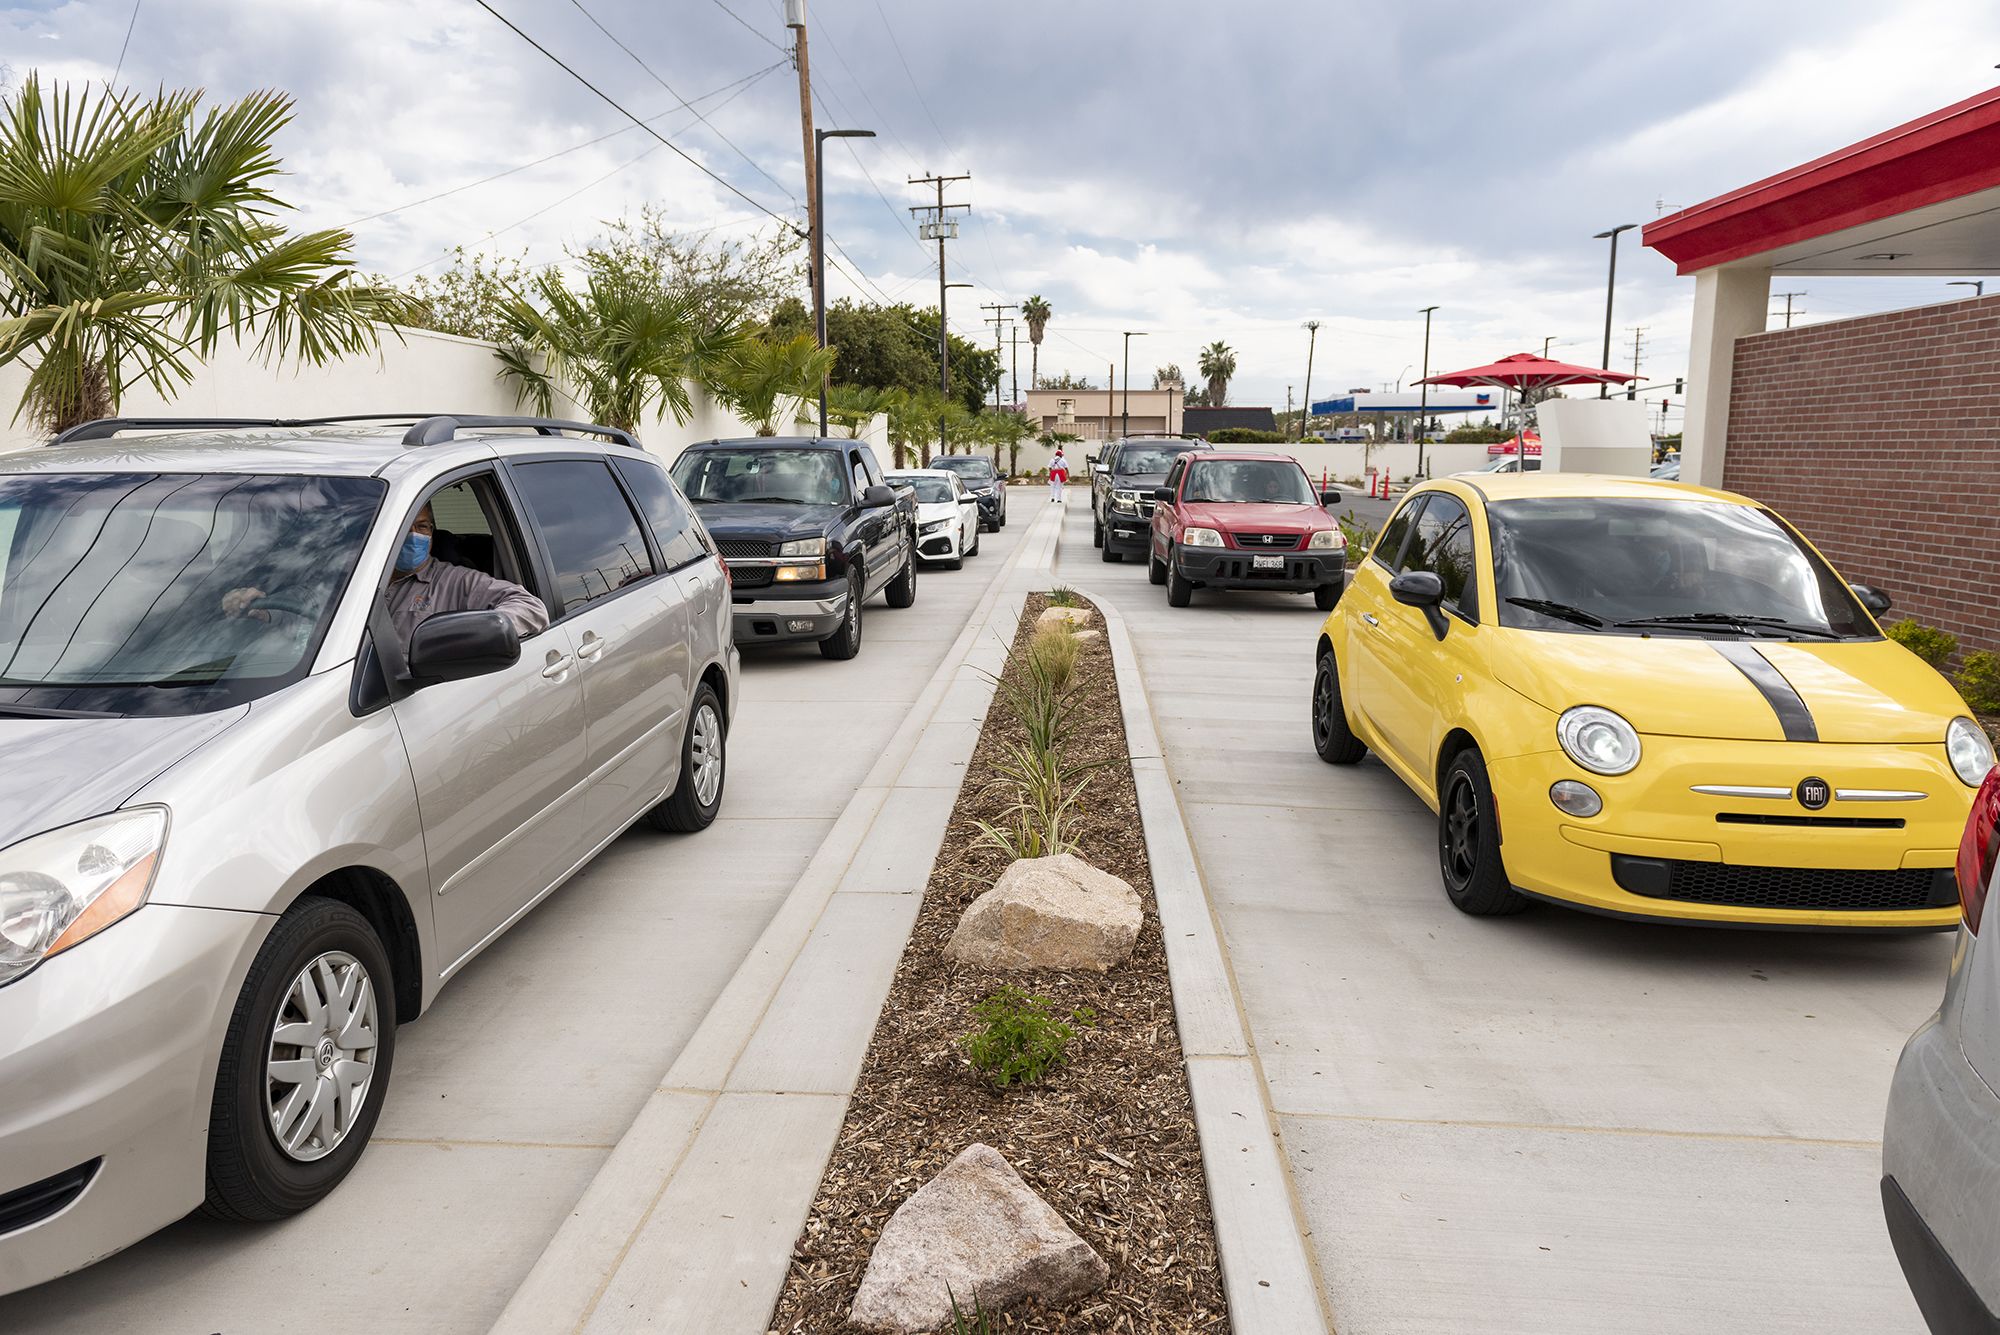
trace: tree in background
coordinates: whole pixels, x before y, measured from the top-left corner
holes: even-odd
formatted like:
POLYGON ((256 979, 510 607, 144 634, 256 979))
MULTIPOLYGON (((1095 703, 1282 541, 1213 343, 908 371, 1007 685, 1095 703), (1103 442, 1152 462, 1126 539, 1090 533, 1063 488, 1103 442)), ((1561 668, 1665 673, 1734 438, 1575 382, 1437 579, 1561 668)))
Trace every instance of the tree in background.
POLYGON ((1038 383, 1038 388, 1054 390, 1089 390, 1095 388, 1088 378, 1065 371, 1054 376, 1041 379, 1038 383))
POLYGON ((820 349, 811 336, 799 335, 783 341, 753 337, 746 339, 724 371, 719 385, 721 397, 762 436, 774 436, 787 406, 793 406, 803 422, 804 405, 809 399, 816 405, 819 389, 835 360, 834 349, 820 349))
MULTIPOLYGON (((877 414, 892 414, 909 395, 899 388, 876 389, 850 385, 836 385, 829 392, 829 421, 840 423, 849 438, 858 438, 862 427, 877 414)), ((897 466, 902 467, 900 446, 898 447, 897 466)))
POLYGON ((353 236, 344 229, 291 233, 275 219, 289 207, 270 188, 281 167, 272 142, 291 118, 293 102, 279 92, 256 92, 198 115, 200 91, 159 92, 151 96, 43 84, 33 73, 0 103, 0 366, 19 360, 34 365, 18 409, 51 434, 116 411, 128 383, 139 379, 170 398, 223 339, 255 336, 259 356, 317 364, 377 348, 382 327, 406 322, 415 311, 405 295, 361 279, 348 260, 353 236))
POLYGON ((577 402, 598 423, 633 431, 656 401, 684 423, 694 411, 689 381, 719 394, 750 340, 739 324, 710 322, 694 294, 669 290, 603 251, 585 251, 581 289, 574 289, 554 266, 536 274, 505 304, 506 336, 497 352, 504 377, 514 381, 518 394, 542 415, 555 415, 557 396, 577 402), (582 397, 573 399, 563 384, 576 385, 582 397))
POLYGON ((1218 340, 1205 347, 1200 354, 1198 369, 1207 382, 1204 406, 1221 407, 1226 405, 1228 381, 1235 375, 1237 368, 1236 354, 1225 342, 1218 340))
POLYGON ((1046 299, 1039 295, 1032 295, 1020 304, 1020 313, 1027 326, 1031 343, 1031 387, 1038 384, 1038 360, 1039 348, 1043 341, 1047 325, 1053 314, 1052 308, 1046 299))
POLYGON ((1177 363, 1170 363, 1157 369, 1153 374, 1152 388, 1156 390, 1175 386, 1186 390, 1186 378, 1177 363))
POLYGON ((606 233, 571 259, 594 257, 592 262, 628 276, 629 280, 687 296, 708 322, 715 325, 767 321, 787 299, 795 303, 806 273, 800 238, 788 229, 776 228, 741 240, 719 237, 711 230, 688 233, 674 229, 658 206, 646 205, 636 219, 625 217, 606 223, 606 233))
POLYGON ((981 413, 976 420, 978 443, 990 448, 997 469, 1000 455, 1003 451, 1008 459, 1004 473, 1010 476, 1017 471, 1019 452, 1026 441, 1035 435, 1035 430, 1024 413, 1003 409, 981 413))
MULTIPOLYGON (((832 377, 836 382, 870 388, 900 388, 911 394, 936 393, 939 377, 937 354, 937 318, 935 309, 861 304, 842 298, 827 309, 828 342, 838 352, 832 377)), ((977 411, 1000 380, 1001 366, 998 354, 953 335, 949 342, 953 393, 970 411, 977 411)), ((802 301, 786 299, 779 302, 766 322, 767 333, 779 339, 812 332, 810 317, 802 301)))
POLYGON ((422 274, 409 281, 403 289, 419 308, 408 322, 411 326, 463 337, 499 342, 508 336, 509 326, 506 311, 510 298, 528 281, 529 275, 521 256, 485 256, 460 246, 454 248, 450 267, 435 275, 422 274))

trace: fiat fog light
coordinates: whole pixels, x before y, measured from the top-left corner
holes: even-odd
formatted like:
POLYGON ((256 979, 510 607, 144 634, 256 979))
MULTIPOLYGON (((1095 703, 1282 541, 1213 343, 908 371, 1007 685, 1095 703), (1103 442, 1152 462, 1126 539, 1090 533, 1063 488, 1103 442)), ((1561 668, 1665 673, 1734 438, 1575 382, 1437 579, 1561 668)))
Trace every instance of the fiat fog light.
POLYGON ((1632 770, 1640 761, 1641 747, 1638 735, 1629 722, 1610 710, 1595 706, 1578 706, 1565 711, 1559 718, 1557 730, 1560 747, 1575 763, 1592 772, 1609 776, 1621 775, 1632 770))
POLYGON ((1602 811, 1603 805, 1600 795, 1586 783, 1573 780, 1560 780, 1553 784, 1549 791, 1550 799, 1555 806, 1567 814, 1582 818, 1594 817, 1602 811))
POLYGON ((1953 719, 1947 726, 1945 742, 1948 758, 1957 777, 1969 787, 1978 787, 1996 763, 1994 748, 1986 733, 1973 719, 1961 716, 1953 719))

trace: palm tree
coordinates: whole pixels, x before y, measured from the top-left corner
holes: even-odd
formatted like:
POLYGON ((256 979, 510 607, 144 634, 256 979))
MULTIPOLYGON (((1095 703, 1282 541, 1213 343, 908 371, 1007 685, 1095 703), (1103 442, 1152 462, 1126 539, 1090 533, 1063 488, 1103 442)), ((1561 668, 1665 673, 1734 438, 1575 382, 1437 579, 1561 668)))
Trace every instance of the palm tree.
POLYGON ((1041 295, 1032 295, 1021 304, 1020 313, 1027 325, 1031 343, 1031 388, 1038 386, 1038 355, 1047 324, 1053 314, 1051 305, 1041 295))
POLYGON ((503 376, 514 381, 519 395, 543 415, 554 414, 558 397, 577 403, 598 423, 634 431, 656 400, 683 423, 693 414, 690 381, 718 394, 748 339, 740 327, 710 325, 695 294, 669 291, 656 281, 635 280, 628 272, 600 261, 599 251, 584 254, 584 286, 576 291, 555 267, 539 271, 503 308, 509 336, 497 352, 503 376))
MULTIPOLYGON (((842 385, 832 388, 829 397, 829 418, 845 428, 848 438, 858 438, 862 427, 877 414, 892 414, 908 394, 898 387, 870 388, 853 385, 842 385)), ((902 444, 896 443, 898 467, 902 467, 902 444)))
POLYGON ((281 167, 271 143, 292 116, 292 100, 276 92, 256 92, 197 117, 200 91, 159 92, 151 96, 43 84, 33 73, 0 107, 0 366, 20 360, 33 366, 19 407, 51 434, 116 411, 127 385, 142 381, 167 398, 193 379, 196 363, 212 354, 224 336, 256 336, 256 351, 267 359, 291 356, 314 365, 377 347, 382 327, 410 320, 419 309, 405 293, 359 280, 348 258, 353 236, 343 229, 290 233, 275 219, 288 207, 270 188, 281 167))
POLYGON ((829 373, 836 357, 836 349, 818 347, 813 336, 802 334, 787 340, 750 339, 738 352, 722 381, 722 396, 738 414, 754 426, 758 436, 774 436, 787 407, 799 412, 808 398, 816 395, 825 376, 829 373))
POLYGON ((1202 349, 1198 365, 1199 372, 1207 379, 1207 406, 1220 407, 1225 405, 1227 387, 1237 368, 1236 354, 1223 341, 1219 340, 1202 349))

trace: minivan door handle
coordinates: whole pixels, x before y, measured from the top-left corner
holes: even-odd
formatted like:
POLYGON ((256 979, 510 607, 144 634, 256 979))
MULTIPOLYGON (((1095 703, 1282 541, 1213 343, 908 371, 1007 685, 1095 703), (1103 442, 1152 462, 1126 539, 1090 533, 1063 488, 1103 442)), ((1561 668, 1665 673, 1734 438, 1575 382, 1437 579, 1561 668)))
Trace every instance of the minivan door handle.
POLYGON ((540 674, 544 679, 555 680, 565 675, 573 664, 573 659, 569 655, 551 651, 546 664, 540 674))
POLYGON ((593 632, 587 632, 577 647, 576 656, 587 661, 594 660, 610 645, 608 640, 598 636, 593 632))

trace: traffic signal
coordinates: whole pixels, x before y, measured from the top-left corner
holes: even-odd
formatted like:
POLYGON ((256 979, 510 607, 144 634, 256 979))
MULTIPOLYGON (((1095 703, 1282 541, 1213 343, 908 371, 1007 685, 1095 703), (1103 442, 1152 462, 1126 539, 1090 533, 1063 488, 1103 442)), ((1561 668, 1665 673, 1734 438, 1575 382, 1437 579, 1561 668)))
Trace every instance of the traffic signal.
POLYGON ((1675 381, 1675 396, 1681 396, 1684 394, 1684 377, 1677 377, 1675 381))

